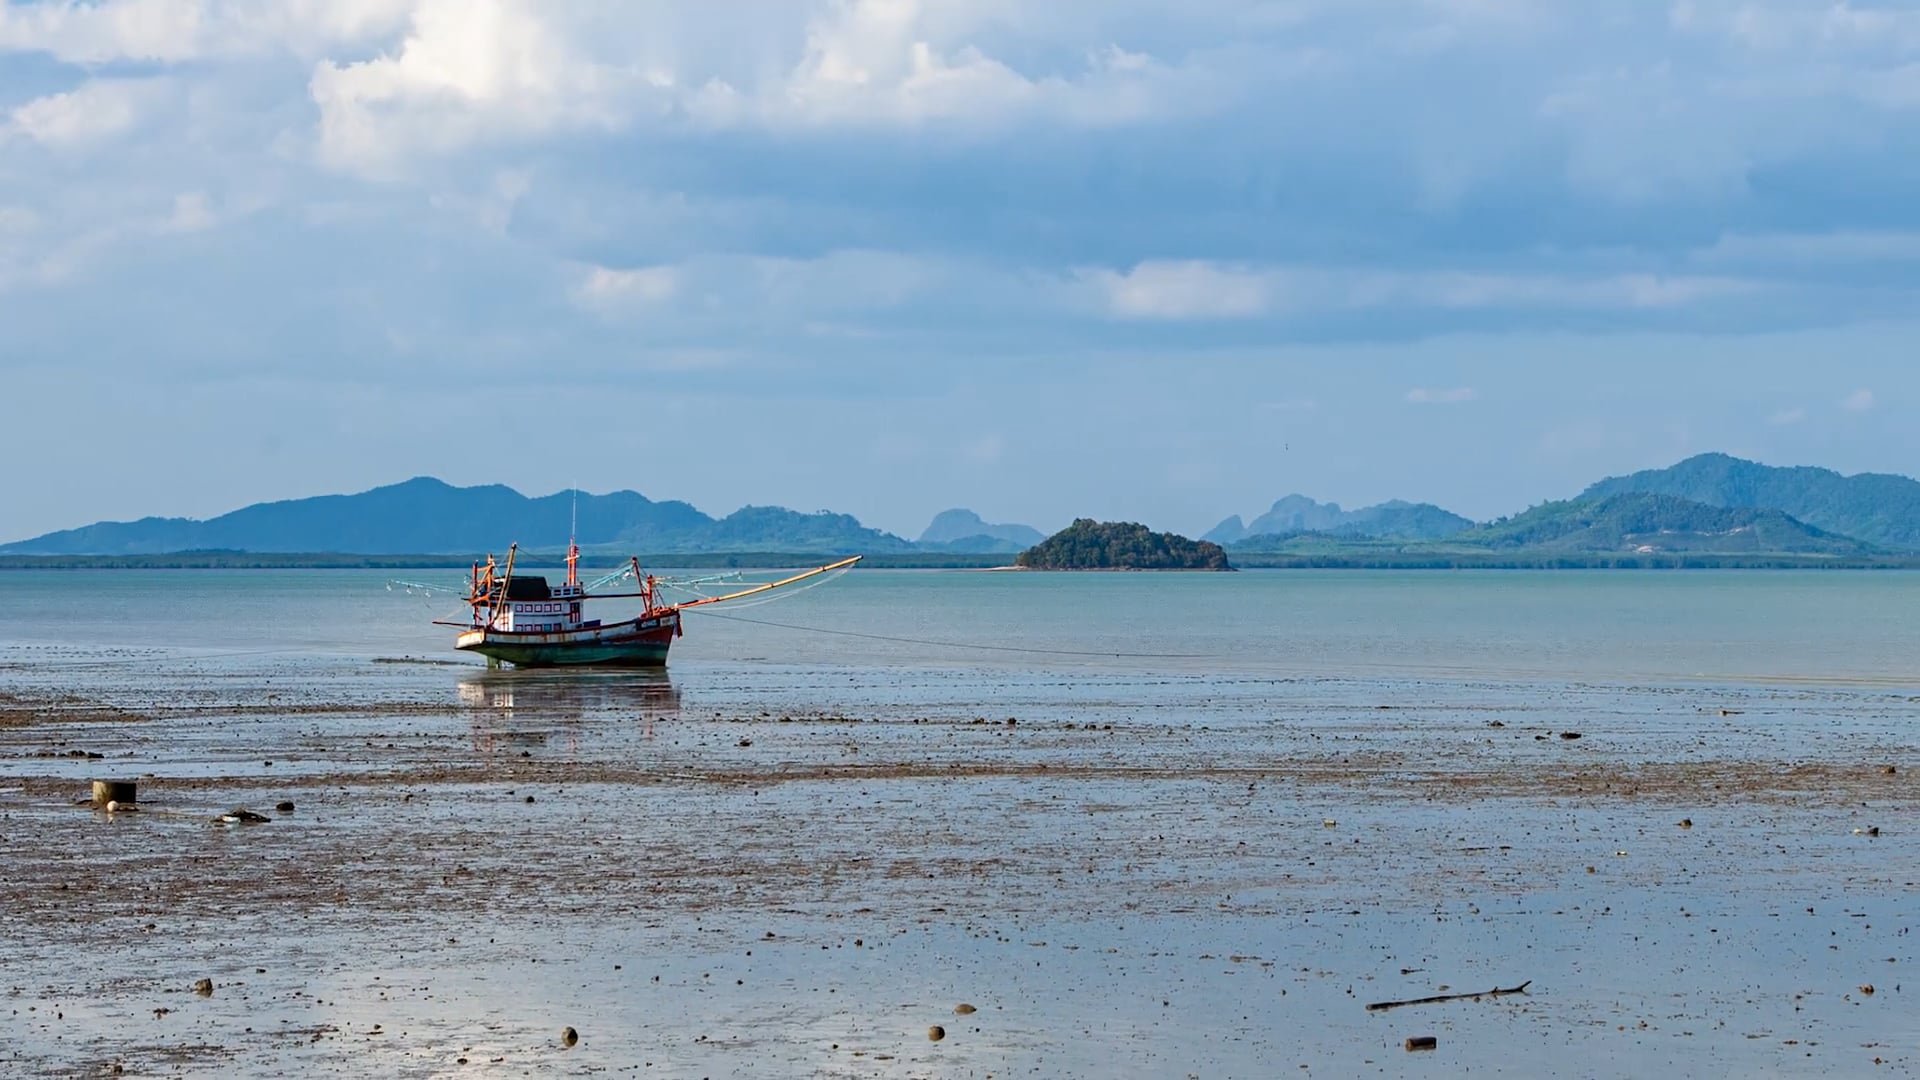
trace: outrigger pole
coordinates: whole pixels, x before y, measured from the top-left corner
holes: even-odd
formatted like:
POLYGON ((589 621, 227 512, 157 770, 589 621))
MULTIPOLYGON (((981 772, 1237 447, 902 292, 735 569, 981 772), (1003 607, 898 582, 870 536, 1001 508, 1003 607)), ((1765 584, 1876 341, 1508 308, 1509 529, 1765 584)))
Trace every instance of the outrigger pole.
POLYGON ((733 600, 774 589, 825 573, 851 566, 860 561, 864 556, 854 556, 838 562, 801 573, 775 582, 767 583, 733 593, 690 601, 673 605, 681 609, 733 600))

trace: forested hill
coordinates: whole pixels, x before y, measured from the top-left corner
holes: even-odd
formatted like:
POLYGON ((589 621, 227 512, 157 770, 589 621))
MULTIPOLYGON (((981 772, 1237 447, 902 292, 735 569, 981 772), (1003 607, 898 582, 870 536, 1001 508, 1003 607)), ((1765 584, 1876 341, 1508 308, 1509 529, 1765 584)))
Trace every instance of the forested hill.
POLYGON ((1897 475, 1868 473, 1849 476, 1818 467, 1775 467, 1716 453, 1692 457, 1670 467, 1602 480, 1588 488, 1583 497, 1594 498, 1630 493, 1667 495, 1713 506, 1776 510, 1829 533, 1850 537, 1893 551, 1920 551, 1920 481, 1897 475))
POLYGON ((1623 494, 1543 504, 1519 515, 1453 536, 1451 544, 1497 550, 1523 549, 1550 552, 1629 552, 1639 550, 1728 554, 1781 553, 1840 556, 1874 555, 1873 546, 1807 525, 1777 510, 1712 506, 1667 495, 1623 494))
POLYGON ((1232 569, 1224 549, 1209 541, 1196 541, 1170 533, 1155 533, 1142 524, 1101 522, 1080 518, 1067 528, 1017 556, 1016 565, 1030 569, 1063 570, 1205 570, 1222 571, 1232 569))

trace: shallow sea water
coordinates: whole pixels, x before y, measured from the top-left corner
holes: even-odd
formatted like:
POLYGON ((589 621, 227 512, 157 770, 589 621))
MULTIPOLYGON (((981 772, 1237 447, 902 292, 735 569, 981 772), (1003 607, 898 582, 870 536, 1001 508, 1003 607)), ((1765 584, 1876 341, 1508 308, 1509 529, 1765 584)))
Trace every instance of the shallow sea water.
POLYGON ((0 949, 0 1071, 83 1075, 626 1074, 667 1076, 1912 1075, 1920 1061, 1920 1017, 1903 990, 1919 908, 1920 574, 1754 573, 1051 575, 863 571, 728 619, 692 616, 666 675, 483 671, 427 623, 456 605, 384 589, 384 574, 323 572, 0 573, 0 949), (93 777, 139 778, 141 812, 111 814, 73 805, 93 777), (1368 1012, 1367 1003, 1523 984, 1528 993, 1368 1012), (258 827, 208 823, 238 805, 276 819, 258 827))

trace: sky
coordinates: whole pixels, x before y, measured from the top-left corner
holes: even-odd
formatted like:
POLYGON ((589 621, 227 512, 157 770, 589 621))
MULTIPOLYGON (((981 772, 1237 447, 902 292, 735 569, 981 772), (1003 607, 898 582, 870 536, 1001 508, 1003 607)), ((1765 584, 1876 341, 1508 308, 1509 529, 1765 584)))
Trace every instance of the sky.
POLYGON ((723 514, 748 503, 835 510, 911 538, 948 506, 1051 530, 1080 515, 1194 533, 1295 492, 1353 507, 1392 498, 1431 501, 1482 520, 1576 493, 1593 480, 1710 451, 1853 471, 1920 473, 1920 10, 1907 0, 1048 0, 576 0, 0 0, 0 461, 0 543, 104 519, 215 515, 257 501, 361 490, 419 475, 545 492, 629 489, 723 514))

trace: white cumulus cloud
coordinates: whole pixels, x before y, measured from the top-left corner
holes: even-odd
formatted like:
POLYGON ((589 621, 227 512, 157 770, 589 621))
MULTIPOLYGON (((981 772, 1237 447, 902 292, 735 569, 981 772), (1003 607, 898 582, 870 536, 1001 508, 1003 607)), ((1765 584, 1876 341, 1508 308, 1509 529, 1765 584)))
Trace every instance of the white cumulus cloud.
POLYGON ((323 61, 314 68, 308 89, 320 116, 319 146, 322 160, 343 169, 381 175, 403 170, 412 156, 457 150, 476 143, 584 129, 615 129, 634 107, 646 81, 636 72, 602 64, 580 50, 549 18, 555 9, 520 0, 424 0, 413 14, 410 30, 396 51, 358 62, 323 61))

